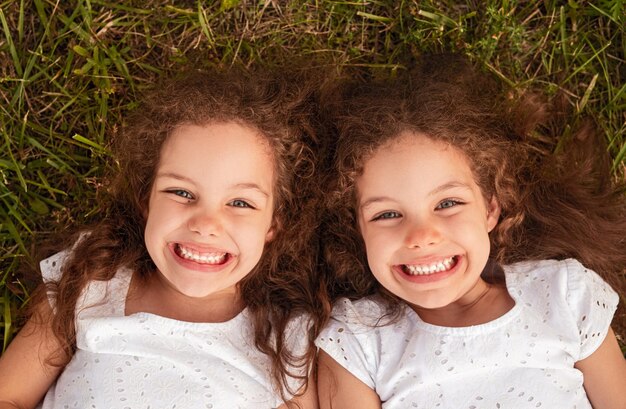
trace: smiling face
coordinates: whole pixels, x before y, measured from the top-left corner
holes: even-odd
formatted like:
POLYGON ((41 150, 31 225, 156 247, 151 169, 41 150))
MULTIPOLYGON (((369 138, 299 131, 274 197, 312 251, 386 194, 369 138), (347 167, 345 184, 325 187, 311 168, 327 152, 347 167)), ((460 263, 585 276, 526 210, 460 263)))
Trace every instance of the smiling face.
POLYGON ((163 145, 150 196, 145 233, 146 247, 159 272, 174 289, 188 297, 206 297, 227 293, 236 293, 236 284, 253 269, 260 259, 266 242, 271 239, 274 202, 274 160, 268 144, 252 129, 233 123, 217 123, 204 126, 187 125, 178 127, 163 145))
POLYGON ((490 252, 489 232, 495 227, 499 214, 499 207, 495 200, 486 201, 477 185, 465 155, 456 148, 407 131, 380 148, 365 163, 363 173, 357 180, 357 219, 366 247, 368 264, 376 279, 388 290, 414 307, 429 309, 441 309, 449 306, 469 304, 481 294, 485 284, 480 278, 490 252))

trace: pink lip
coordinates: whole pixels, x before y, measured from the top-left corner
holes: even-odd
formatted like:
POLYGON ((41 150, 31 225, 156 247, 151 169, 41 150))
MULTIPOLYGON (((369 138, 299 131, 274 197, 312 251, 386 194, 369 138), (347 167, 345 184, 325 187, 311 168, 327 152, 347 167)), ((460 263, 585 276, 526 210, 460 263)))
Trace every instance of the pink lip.
POLYGON ((222 271, 232 263, 236 257, 230 253, 220 249, 203 247, 198 246, 185 243, 181 243, 184 247, 195 250, 199 252, 210 253, 212 252, 217 253, 227 253, 225 261, 221 264, 204 264, 196 262, 192 260, 186 259, 178 255, 175 250, 177 243, 170 243, 168 247, 173 259, 180 265, 187 269, 200 272, 215 273, 222 271))
MULTIPOLYGON (((456 273, 459 269, 459 267, 464 260, 464 258, 460 256, 457 256, 458 258, 457 262, 453 268, 447 271, 439 272, 426 275, 412 275, 405 273, 400 265, 394 265, 392 268, 396 275, 404 280, 411 282, 411 283, 422 284, 434 282, 442 280, 456 273)), ((423 262, 421 263, 415 263, 418 264, 428 264, 423 262)))

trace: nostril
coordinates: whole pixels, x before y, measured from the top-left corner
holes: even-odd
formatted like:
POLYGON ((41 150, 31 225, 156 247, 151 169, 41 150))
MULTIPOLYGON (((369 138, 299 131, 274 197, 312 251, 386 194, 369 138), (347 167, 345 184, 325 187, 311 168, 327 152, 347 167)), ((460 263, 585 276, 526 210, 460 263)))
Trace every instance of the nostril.
POLYGON ((195 233, 199 234, 203 236, 215 236, 219 235, 222 229, 222 225, 220 220, 215 217, 200 216, 189 219, 188 226, 189 230, 195 233))
POLYGON ((439 244, 441 236, 437 230, 431 227, 427 227, 423 228, 415 228, 408 231, 405 240, 405 245, 409 248, 421 248, 439 244))

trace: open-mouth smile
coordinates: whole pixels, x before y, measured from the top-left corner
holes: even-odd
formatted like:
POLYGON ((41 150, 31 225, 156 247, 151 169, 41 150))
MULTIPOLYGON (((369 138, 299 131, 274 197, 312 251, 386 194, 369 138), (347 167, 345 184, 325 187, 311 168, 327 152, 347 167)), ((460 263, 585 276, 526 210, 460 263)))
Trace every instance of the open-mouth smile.
POLYGON ((399 266, 402 271, 406 274, 413 276, 421 276, 450 271, 457 265, 459 257, 457 256, 452 256, 445 258, 430 263, 424 264, 403 264, 399 266))
POLYGON ((174 253, 182 259, 205 265, 223 265, 232 257, 231 253, 215 251, 205 252, 195 248, 187 247, 178 243, 173 246, 174 253))

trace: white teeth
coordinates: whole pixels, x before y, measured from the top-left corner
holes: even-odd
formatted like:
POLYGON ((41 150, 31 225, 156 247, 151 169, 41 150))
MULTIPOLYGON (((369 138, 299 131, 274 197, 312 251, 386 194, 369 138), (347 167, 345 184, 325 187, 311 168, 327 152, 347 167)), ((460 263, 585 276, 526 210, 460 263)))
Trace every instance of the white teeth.
POLYGON ((450 257, 445 259, 438 262, 432 263, 428 265, 404 265, 405 271, 411 275, 423 275, 432 274, 438 272, 442 272, 448 270, 453 266, 454 262, 454 257, 450 257))
POLYGON ((208 253, 202 254, 195 252, 191 250, 178 245, 179 252, 181 257, 190 260, 200 263, 207 264, 220 264, 225 260, 227 253, 208 253))

